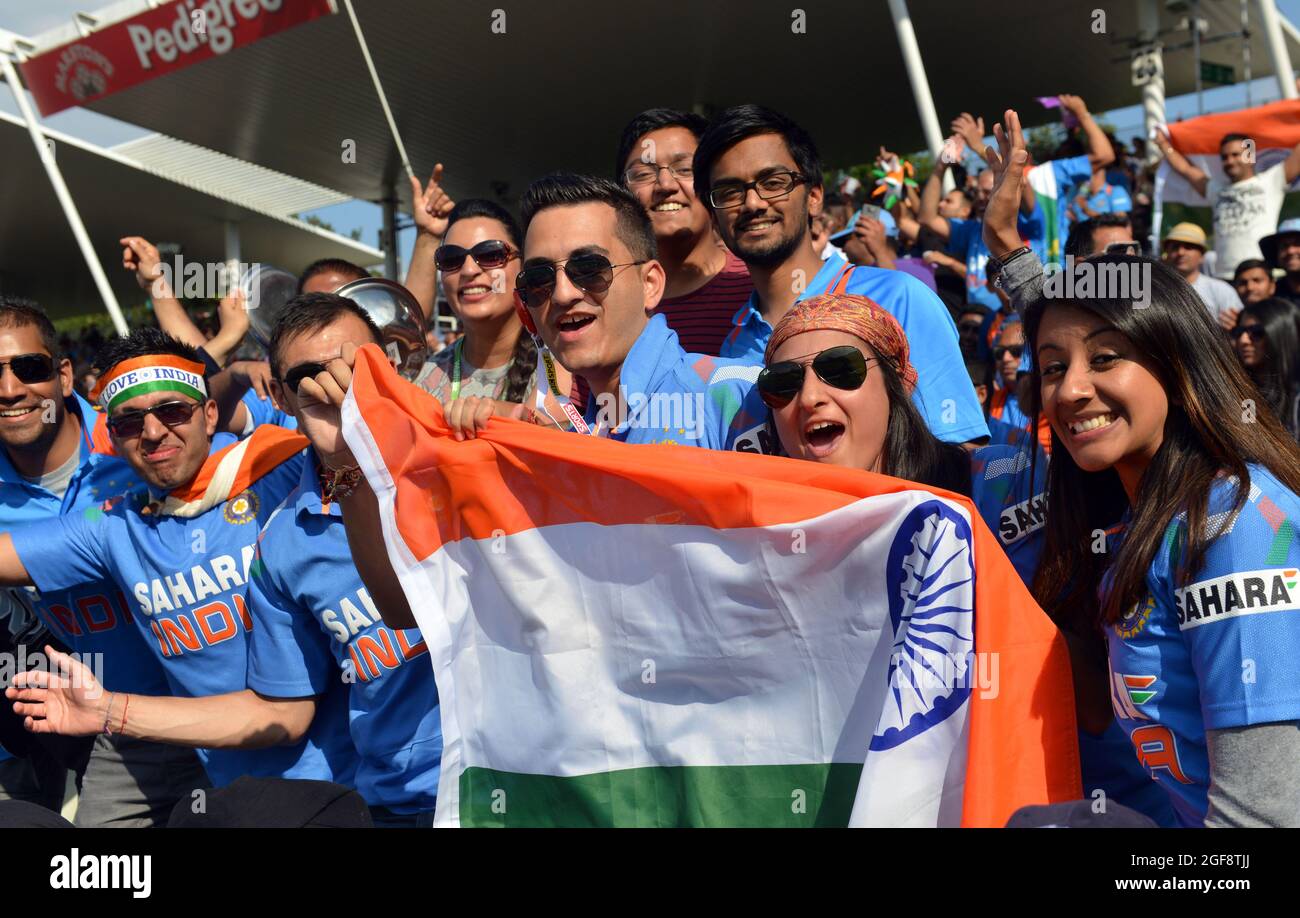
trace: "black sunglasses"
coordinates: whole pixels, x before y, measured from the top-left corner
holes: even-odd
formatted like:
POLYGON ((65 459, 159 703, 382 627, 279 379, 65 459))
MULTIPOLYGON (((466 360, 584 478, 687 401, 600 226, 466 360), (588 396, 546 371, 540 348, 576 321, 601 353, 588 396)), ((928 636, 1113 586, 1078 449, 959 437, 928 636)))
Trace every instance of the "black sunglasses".
POLYGON ((1239 326, 1227 331, 1228 338, 1233 341, 1240 337, 1243 333, 1247 335, 1252 343, 1258 343, 1266 338, 1266 331, 1261 325, 1251 325, 1249 326, 1239 326))
POLYGON ((173 428, 188 422, 196 408, 200 407, 201 402, 188 402, 177 401, 164 403, 142 410, 124 412, 107 420, 108 427, 116 436, 127 439, 136 437, 142 434, 146 417, 150 414, 155 415, 160 422, 169 428, 173 428))
POLYGON ((442 245, 434 253, 435 266, 444 273, 452 273, 461 269, 467 256, 472 256, 480 268, 489 269, 501 268, 520 254, 504 242, 499 240, 485 240, 468 249, 455 245, 442 245))
POLYGON ((3 371, 2 367, 8 366, 20 382, 27 384, 46 382, 53 378, 55 371, 55 365, 52 357, 44 354, 25 354, 13 357, 6 361, 0 361, 0 375, 3 371))
POLYGON ((599 296, 607 292, 612 284, 615 269, 645 263, 645 259, 616 265, 605 256, 598 253, 590 253, 572 257, 562 262, 539 264, 524 268, 517 276, 516 288, 523 302, 531 309, 541 308, 550 298, 554 291, 558 266, 562 264, 564 272, 571 282, 584 292, 599 296))
POLYGON ((288 389, 296 394, 302 381, 307 378, 313 378, 326 370, 326 365, 318 362, 307 362, 296 365, 288 370, 281 379, 282 384, 288 389))
POLYGON ((1008 346, 1000 346, 993 349, 994 361, 1001 361, 1004 355, 1009 352, 1015 359, 1019 360, 1022 356, 1024 352, 1024 345, 1012 345, 1008 346))
POLYGON ((757 378, 757 386, 764 402, 771 408, 782 408, 798 394, 804 383, 806 367, 810 364, 818 378, 828 385, 841 390, 857 390, 866 380, 868 361, 857 347, 845 345, 830 348, 815 355, 809 360, 793 360, 777 362, 761 370, 757 378))

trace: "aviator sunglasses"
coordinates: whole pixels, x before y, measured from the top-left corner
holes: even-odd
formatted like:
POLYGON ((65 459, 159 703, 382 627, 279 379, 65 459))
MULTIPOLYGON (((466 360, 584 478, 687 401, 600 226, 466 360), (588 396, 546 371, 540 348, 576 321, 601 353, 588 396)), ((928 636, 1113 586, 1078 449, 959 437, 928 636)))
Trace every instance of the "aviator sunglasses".
POLYGON ((868 360, 856 346, 842 345, 823 350, 810 359, 782 361, 774 363, 759 372, 757 386, 764 402, 774 409, 784 407, 798 394, 804 383, 806 367, 810 365, 818 378, 828 385, 841 390, 856 390, 862 386, 867 376, 868 360))

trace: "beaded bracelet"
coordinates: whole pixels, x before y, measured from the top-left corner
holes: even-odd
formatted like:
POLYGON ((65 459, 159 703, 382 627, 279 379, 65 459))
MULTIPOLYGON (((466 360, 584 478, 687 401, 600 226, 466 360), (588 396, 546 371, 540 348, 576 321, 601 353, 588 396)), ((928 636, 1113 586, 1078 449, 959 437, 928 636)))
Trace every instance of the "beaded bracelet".
POLYGON ((352 466, 338 469, 323 468, 320 475, 322 494, 325 501, 334 501, 349 497, 363 479, 363 474, 359 466, 352 466))

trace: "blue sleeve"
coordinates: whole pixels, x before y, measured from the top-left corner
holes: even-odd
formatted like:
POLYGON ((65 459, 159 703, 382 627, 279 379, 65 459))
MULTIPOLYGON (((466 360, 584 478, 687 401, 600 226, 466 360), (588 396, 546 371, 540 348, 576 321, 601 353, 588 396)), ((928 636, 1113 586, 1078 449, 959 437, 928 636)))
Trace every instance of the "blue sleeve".
POLYGON ((37 589, 42 592, 70 589, 78 585, 112 579, 108 547, 115 540, 128 539, 125 532, 116 533, 111 530, 119 528, 120 518, 105 512, 97 505, 78 513, 72 513, 12 529, 11 534, 14 548, 37 589))
MULTIPOLYGON (((1274 483, 1254 500, 1247 501, 1230 532, 1215 540, 1207 553, 1205 563, 1185 588, 1173 587, 1179 627, 1196 674, 1203 717, 1208 730, 1263 723, 1300 720, 1300 681, 1295 674, 1295 660, 1300 657, 1300 541, 1293 528, 1300 517, 1300 498, 1274 483)), ((1267 483, 1254 474, 1257 486, 1267 483)))
POLYGON ((1046 216, 1043 207, 1036 204, 1033 212, 1027 215, 1020 211, 1017 220, 1017 229, 1023 239, 1027 240, 1031 249, 1038 258, 1045 263, 1047 259, 1046 250, 1047 229, 1046 216))
POLYGON ((1053 169, 1056 174, 1058 189, 1058 199, 1063 201, 1065 197, 1065 192, 1073 190, 1079 184, 1090 179, 1092 172, 1091 163, 1087 154, 1051 161, 1053 169))
POLYGON ((914 277, 903 272, 868 268, 855 269, 847 292, 865 295, 881 305, 898 320, 909 342, 909 358, 917 373, 918 381, 913 399, 932 432, 941 440, 959 443, 989 437, 989 432, 961 353, 956 326, 947 308, 935 293, 914 277))
POLYGON ((260 542, 248 591, 248 605, 254 625, 248 634, 247 686, 262 695, 283 698, 296 698, 324 694, 337 670, 328 647, 328 638, 321 630, 314 617, 282 592, 275 582, 277 578, 269 571, 260 542))
POLYGON ((1109 202, 1110 212, 1115 213, 1127 213, 1132 211, 1133 207, 1132 201, 1128 191, 1123 188, 1115 185, 1112 189, 1112 194, 1109 202))
POLYGON ((277 408, 271 398, 261 399, 250 388, 241 399, 247 410, 252 423, 249 432, 259 426, 267 424, 283 427, 289 429, 297 429, 297 419, 277 408))
POLYGON ((954 218, 948 220, 950 233, 947 246, 948 253, 965 261, 967 257, 973 233, 979 231, 981 227, 980 221, 954 218))
POLYGON ((258 496, 257 516, 259 525, 265 526, 273 512, 300 483, 304 464, 307 460, 305 451, 291 457, 273 469, 253 484, 252 489, 258 496))

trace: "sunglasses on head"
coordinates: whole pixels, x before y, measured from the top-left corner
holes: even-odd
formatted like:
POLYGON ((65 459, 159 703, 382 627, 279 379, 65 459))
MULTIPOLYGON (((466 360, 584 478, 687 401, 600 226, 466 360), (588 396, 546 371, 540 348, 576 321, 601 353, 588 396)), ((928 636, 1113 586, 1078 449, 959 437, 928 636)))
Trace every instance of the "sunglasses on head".
POLYGON ((142 435, 147 415, 152 414, 166 427, 173 428, 188 422, 196 408, 200 406, 202 402, 173 401, 164 403, 142 410, 126 411, 107 420, 108 427, 117 437, 127 439, 142 435))
POLYGON ((1250 325, 1248 326, 1239 326, 1227 331, 1228 337, 1234 341, 1243 334, 1247 335, 1252 343, 1258 343, 1266 338, 1266 331, 1261 325, 1250 325))
POLYGON ((759 372, 757 386, 764 402, 771 408, 783 408, 802 390, 807 366, 811 365, 816 376, 823 382, 835 388, 848 391, 862 387, 867 375, 868 360, 856 346, 844 345, 826 349, 807 359, 782 361, 771 364, 759 372))
POLYGON ((8 366, 20 382, 27 384, 46 382, 55 376, 55 366, 53 358, 44 354, 26 354, 13 357, 6 361, 0 361, 0 373, 4 372, 2 368, 8 366))
POLYGON ((519 254, 506 243, 500 240, 485 240, 468 249, 455 245, 442 245, 435 252, 434 258, 436 266, 440 272, 451 273, 458 271, 462 268, 466 258, 472 256, 479 267, 483 269, 495 269, 503 267, 519 254))
POLYGON ((558 269, 562 264, 564 273, 573 284, 586 293, 599 296, 607 292, 612 284, 615 269, 645 263, 645 259, 617 265, 598 252, 574 256, 561 262, 532 265, 521 270, 516 279, 516 288, 523 302, 531 309, 539 309, 550 299, 554 291, 558 269))
POLYGON ((1010 353, 1015 359, 1019 360, 1022 356, 1024 352, 1024 345, 1012 345, 1008 346, 1001 346, 997 347, 993 350, 993 354, 995 361, 1001 361, 1006 354, 1010 353))
POLYGON ((296 394, 302 381, 308 378, 314 378, 326 370, 326 365, 318 362, 306 362, 294 366, 284 373, 281 382, 285 387, 296 394))

